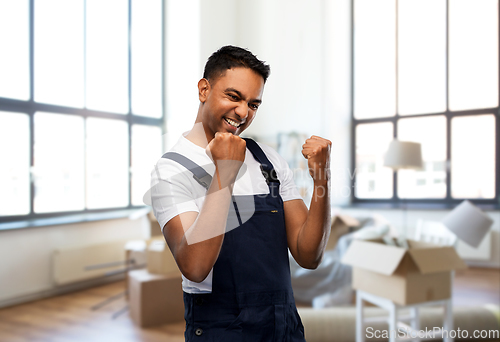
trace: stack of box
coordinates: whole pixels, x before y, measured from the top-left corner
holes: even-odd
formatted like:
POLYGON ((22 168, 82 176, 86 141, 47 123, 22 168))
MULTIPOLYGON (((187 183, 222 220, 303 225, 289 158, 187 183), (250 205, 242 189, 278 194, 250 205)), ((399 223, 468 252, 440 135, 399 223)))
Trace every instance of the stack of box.
POLYGON ((146 246, 145 253, 147 261, 147 268, 143 269, 133 270, 128 272, 128 289, 130 314, 133 320, 138 326, 147 327, 182 321, 184 317, 184 309, 182 285, 182 279, 181 274, 170 250, 166 244, 163 236, 159 236, 146 241, 146 246))
POLYGON ((157 274, 169 274, 176 273, 180 275, 180 272, 173 256, 163 237, 159 238, 154 238, 150 240, 148 245, 147 252, 147 269, 150 273, 157 274))

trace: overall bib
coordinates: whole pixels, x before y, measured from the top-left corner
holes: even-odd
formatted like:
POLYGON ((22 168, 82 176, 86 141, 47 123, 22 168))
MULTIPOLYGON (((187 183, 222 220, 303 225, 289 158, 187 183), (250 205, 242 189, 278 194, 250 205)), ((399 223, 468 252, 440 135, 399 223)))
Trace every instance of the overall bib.
MULTIPOLYGON (((184 293, 186 327, 185 340, 189 342, 203 341, 230 342, 246 341, 250 342, 265 341, 295 342, 304 340, 304 329, 296 308, 291 285, 286 232, 285 227, 283 202, 279 192, 279 183, 272 165, 257 143, 250 139, 245 139, 249 150, 260 164, 269 187, 269 194, 254 195, 255 211, 252 217, 236 229, 226 232, 221 250, 213 269, 212 293, 202 294, 194 294, 184 293)), ((236 214, 240 215, 234 201, 236 214)))

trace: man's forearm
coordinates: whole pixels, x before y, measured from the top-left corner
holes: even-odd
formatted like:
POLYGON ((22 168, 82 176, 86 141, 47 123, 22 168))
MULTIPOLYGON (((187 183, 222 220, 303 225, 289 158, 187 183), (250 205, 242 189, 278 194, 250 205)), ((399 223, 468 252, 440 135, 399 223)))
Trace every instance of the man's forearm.
POLYGON ((193 223, 190 222, 183 226, 185 233, 178 250, 179 259, 182 260, 184 274, 188 279, 200 282, 204 280, 217 260, 222 244, 226 227, 227 218, 232 199, 232 193, 235 175, 222 172, 216 171, 204 202, 196 219, 193 223))
POLYGON ((310 206, 306 220, 301 229, 297 243, 297 247, 302 266, 306 268, 316 268, 321 261, 330 233, 331 217, 330 213, 329 180, 319 181, 314 183, 314 188, 310 206))

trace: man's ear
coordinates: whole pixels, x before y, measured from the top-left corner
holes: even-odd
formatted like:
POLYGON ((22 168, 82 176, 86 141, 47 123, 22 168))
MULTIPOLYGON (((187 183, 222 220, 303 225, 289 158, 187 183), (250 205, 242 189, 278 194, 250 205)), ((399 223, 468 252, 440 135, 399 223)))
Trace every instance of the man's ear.
POLYGON ((198 82, 199 99, 201 103, 204 103, 206 101, 211 88, 210 85, 210 84, 207 79, 203 78, 198 82))

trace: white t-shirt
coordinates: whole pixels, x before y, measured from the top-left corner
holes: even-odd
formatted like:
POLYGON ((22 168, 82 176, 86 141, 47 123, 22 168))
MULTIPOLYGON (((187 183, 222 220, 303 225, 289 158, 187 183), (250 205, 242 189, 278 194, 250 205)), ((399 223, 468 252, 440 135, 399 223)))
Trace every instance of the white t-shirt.
MULTIPOLYGON (((151 174, 151 200, 154 213, 162 230, 168 221, 179 214, 190 211, 199 212, 204 202, 206 189, 195 180, 192 173, 179 163, 165 158, 160 158, 151 174)), ((269 189, 258 163, 247 147, 244 164, 240 170, 233 188, 233 196, 264 194, 269 194, 269 189)), ((273 165, 280 182, 280 194, 284 202, 301 198, 293 180, 293 174, 287 163, 275 150, 268 146, 259 143, 259 145, 273 165)), ((215 166, 203 148, 184 138, 189 132, 185 132, 169 152, 175 152, 183 155, 203 168, 208 174, 213 175, 215 171, 215 166)), ((205 280, 200 283, 192 282, 183 276, 182 286, 184 291, 190 293, 204 293, 211 292, 212 286, 212 270, 205 280)))

